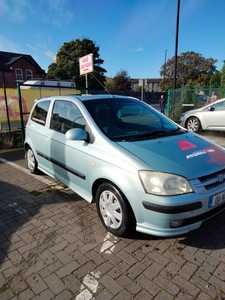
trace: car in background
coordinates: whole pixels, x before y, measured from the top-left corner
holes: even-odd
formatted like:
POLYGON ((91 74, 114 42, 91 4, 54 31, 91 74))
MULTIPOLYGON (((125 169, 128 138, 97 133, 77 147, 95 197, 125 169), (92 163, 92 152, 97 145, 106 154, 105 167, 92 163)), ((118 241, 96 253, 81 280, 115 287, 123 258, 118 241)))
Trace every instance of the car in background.
POLYGON ((123 96, 104 95, 86 96, 67 95, 48 97, 36 100, 32 109, 26 126, 25 149, 28 167, 31 173, 36 173, 40 170, 49 175, 61 181, 88 202, 95 203, 100 220, 107 230, 116 236, 125 236, 136 229, 140 232, 158 236, 171 236, 183 234, 200 227, 203 221, 215 215, 225 209, 225 150, 194 134, 183 128, 152 107, 137 99, 123 96))
POLYGON ((207 103, 207 96, 204 94, 198 94, 196 97, 196 103, 202 102, 203 103, 207 103))
POLYGON ((206 130, 225 131, 225 98, 223 98, 200 108, 187 111, 183 113, 182 113, 180 121, 181 121, 180 125, 186 128, 190 131, 194 132, 198 132, 201 130, 206 130))

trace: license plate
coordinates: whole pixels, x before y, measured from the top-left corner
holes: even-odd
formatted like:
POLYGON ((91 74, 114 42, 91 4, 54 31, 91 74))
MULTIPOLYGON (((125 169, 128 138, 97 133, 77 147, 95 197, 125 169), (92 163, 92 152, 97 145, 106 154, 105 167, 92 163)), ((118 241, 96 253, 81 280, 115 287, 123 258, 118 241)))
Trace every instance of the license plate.
POLYGON ((220 193, 211 197, 210 196, 209 203, 209 207, 212 207, 225 201, 225 191, 224 191, 220 193))

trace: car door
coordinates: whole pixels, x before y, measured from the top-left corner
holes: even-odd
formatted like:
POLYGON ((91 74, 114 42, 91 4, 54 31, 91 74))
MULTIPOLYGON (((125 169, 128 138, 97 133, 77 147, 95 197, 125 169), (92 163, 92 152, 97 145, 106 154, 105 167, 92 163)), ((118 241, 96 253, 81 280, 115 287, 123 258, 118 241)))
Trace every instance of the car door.
POLYGON ((51 173, 57 178, 79 194, 84 196, 86 194, 87 186, 87 169, 88 159, 87 155, 89 147, 88 143, 82 140, 67 140, 65 137, 65 133, 72 128, 80 128, 85 130, 86 121, 79 109, 73 102, 61 100, 57 100, 54 102, 49 131, 47 136, 48 142, 48 148, 51 173))
POLYGON ((32 112, 30 120, 32 120, 26 124, 26 132, 27 138, 31 147, 36 154, 36 156, 38 163, 39 168, 45 171, 49 169, 49 163, 47 159, 46 158, 47 151, 46 134, 48 130, 49 110, 51 101, 49 100, 45 100, 41 101, 37 101, 37 102, 32 112))

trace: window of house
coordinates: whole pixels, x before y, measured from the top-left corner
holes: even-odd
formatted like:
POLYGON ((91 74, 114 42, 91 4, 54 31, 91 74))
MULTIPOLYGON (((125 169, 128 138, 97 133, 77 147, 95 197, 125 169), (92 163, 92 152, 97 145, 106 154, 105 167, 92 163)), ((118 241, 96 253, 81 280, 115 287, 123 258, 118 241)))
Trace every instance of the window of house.
POLYGON ((33 79, 33 74, 32 70, 26 70, 26 79, 28 80, 33 79))
POLYGON ((23 76, 22 69, 15 69, 16 75, 16 80, 23 80, 23 76))

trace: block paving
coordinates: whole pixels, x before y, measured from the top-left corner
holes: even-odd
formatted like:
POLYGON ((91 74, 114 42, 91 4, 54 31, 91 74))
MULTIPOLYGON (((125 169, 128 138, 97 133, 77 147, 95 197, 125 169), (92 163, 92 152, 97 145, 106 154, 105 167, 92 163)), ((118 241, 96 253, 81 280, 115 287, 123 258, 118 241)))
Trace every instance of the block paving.
POLYGON ((98 218, 95 205, 87 202, 69 189, 45 175, 31 175, 26 169, 22 149, 7 151, 0 151, 0 300, 47 300, 51 299, 64 300, 74 299, 79 300, 86 300, 93 299, 100 300, 108 299, 129 300, 133 299, 148 300, 187 300, 191 299, 206 300, 225 300, 225 211, 203 224, 200 229, 183 236, 174 238, 160 238, 138 233, 134 233, 130 238, 118 238, 107 232, 101 224, 98 218))

